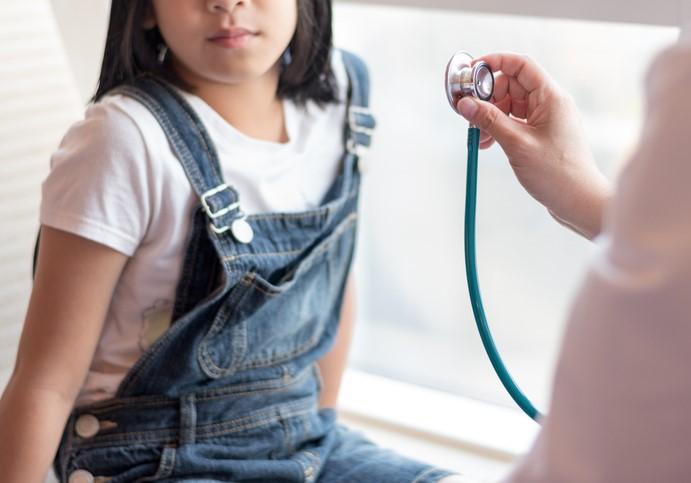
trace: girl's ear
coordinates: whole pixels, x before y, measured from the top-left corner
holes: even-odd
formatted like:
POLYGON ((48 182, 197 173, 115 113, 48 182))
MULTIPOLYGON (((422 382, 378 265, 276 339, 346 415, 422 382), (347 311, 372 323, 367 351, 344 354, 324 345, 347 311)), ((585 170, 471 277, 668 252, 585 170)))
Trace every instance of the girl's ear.
POLYGON ((142 26, 145 30, 151 29, 157 26, 157 21, 154 10, 152 2, 147 2, 144 18, 142 26))

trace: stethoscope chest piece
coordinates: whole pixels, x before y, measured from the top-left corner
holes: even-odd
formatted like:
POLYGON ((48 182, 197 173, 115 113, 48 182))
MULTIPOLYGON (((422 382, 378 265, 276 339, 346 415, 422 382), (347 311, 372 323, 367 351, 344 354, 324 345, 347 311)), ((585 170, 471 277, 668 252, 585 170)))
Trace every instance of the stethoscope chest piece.
POLYGON ((448 100, 455 112, 457 104, 460 99, 467 96, 472 96, 487 101, 491 99, 494 91, 494 76, 491 69, 487 63, 483 61, 473 62, 473 57, 468 53, 464 51, 459 51, 452 57, 447 66, 445 76, 445 88, 448 100))

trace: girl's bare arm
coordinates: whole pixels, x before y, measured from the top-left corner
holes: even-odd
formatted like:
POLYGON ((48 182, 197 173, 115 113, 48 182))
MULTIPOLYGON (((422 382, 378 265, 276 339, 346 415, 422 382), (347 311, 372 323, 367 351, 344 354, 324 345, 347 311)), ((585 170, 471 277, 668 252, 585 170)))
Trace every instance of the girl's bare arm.
POLYGON ((104 246, 81 237, 43 226, 36 275, 13 373, 0 401, 0 456, 1 480, 6 483, 23 482, 43 482, 56 452, 64 425, 85 377, 98 341, 115 286, 127 260, 127 256, 104 246))

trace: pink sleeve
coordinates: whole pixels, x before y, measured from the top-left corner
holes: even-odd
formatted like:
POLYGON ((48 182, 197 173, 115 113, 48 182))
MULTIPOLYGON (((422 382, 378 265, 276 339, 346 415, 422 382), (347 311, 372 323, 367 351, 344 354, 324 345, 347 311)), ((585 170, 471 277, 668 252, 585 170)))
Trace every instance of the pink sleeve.
POLYGON ((533 448, 509 478, 512 483, 582 482, 595 483, 637 483, 690 481, 691 475, 691 385, 689 377, 691 366, 691 116, 691 47, 677 46, 664 51, 654 63, 647 78, 647 114, 640 145, 621 177, 616 196, 608 211, 605 233, 599 241, 601 248, 575 301, 565 335, 554 382, 551 408, 533 448))

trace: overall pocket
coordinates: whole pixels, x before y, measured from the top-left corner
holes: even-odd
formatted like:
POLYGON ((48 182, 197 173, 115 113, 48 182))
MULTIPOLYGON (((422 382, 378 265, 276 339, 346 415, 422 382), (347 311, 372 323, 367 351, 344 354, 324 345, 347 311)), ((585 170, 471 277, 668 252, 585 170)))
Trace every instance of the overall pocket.
POLYGON ((198 358, 205 373, 214 379, 244 370, 272 365, 287 361, 308 351, 317 345, 327 330, 336 330, 345 282, 351 262, 355 240, 356 214, 352 214, 344 220, 326 238, 300 255, 277 281, 270 281, 262 274, 251 271, 245 274, 240 281, 236 294, 225 302, 199 347, 198 358))

